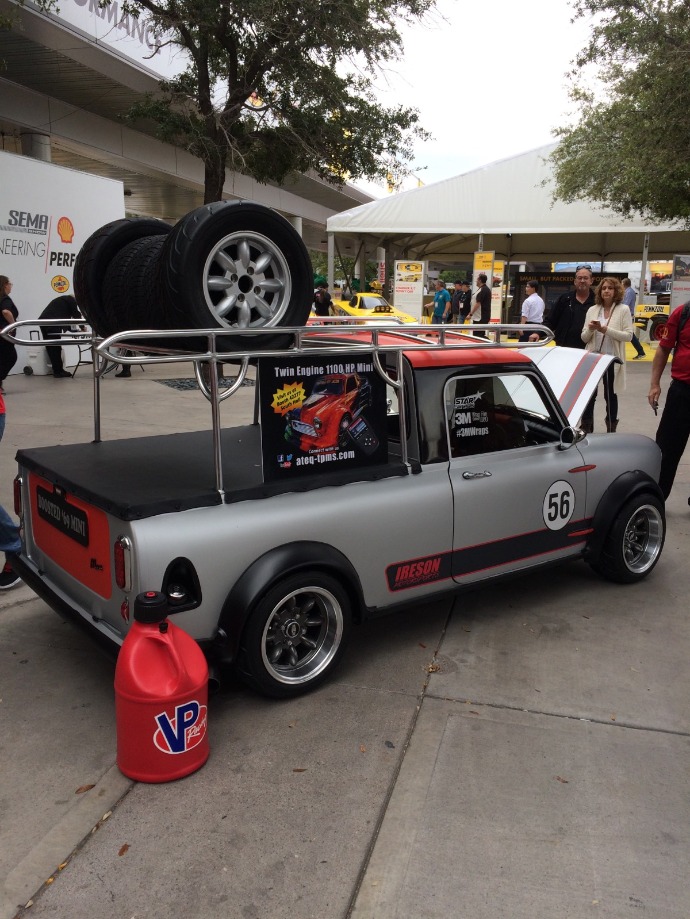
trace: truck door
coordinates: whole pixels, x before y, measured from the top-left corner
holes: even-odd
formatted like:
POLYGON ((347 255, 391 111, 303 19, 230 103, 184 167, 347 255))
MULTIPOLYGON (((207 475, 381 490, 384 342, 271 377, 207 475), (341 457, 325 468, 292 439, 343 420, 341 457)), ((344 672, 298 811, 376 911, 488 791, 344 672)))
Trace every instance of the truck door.
POLYGON ((447 382, 444 395, 449 446, 449 469, 454 505, 454 525, 452 575, 455 581, 467 583, 580 553, 588 533, 589 521, 583 519, 586 505, 586 471, 578 447, 560 448, 560 435, 566 420, 537 376, 527 370, 456 377, 447 382))

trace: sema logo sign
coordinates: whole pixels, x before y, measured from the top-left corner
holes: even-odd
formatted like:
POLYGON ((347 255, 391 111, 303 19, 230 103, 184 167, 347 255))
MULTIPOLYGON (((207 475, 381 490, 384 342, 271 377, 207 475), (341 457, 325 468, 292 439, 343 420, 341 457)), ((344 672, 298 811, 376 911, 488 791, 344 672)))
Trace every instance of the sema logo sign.
POLYGON ((158 727, 154 734, 153 739, 155 746, 164 753, 173 754, 179 754, 187 752, 197 746, 203 739, 207 730, 207 707, 194 699, 176 707, 171 718, 166 711, 154 716, 158 727))

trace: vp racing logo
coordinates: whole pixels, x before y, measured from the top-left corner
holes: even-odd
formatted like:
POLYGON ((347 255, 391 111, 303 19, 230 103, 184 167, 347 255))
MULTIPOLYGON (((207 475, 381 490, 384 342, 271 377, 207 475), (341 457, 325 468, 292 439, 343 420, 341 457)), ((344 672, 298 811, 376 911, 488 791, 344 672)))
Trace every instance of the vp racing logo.
POLYGON ((169 716, 167 712, 162 712, 154 717, 158 727, 153 736, 154 745, 162 752, 169 754, 181 754, 187 752, 197 746, 203 739, 207 730, 207 707, 194 699, 181 705, 175 706, 173 716, 169 716))

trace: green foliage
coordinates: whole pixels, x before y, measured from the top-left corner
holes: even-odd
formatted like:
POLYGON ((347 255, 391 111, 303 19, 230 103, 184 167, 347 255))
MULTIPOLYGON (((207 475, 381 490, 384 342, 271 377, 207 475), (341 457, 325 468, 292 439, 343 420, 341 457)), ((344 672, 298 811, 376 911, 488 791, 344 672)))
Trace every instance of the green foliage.
MULTIPOLYGON (((348 256, 342 257, 336 256, 335 270, 336 278, 341 277, 355 290, 359 290, 359 286, 353 278, 355 267, 355 259, 348 256)), ((319 251, 309 251, 315 279, 314 283, 318 284, 317 277, 327 278, 328 268, 327 253, 319 251)), ((365 265, 365 284, 364 289, 368 291, 370 282, 377 278, 378 270, 378 263, 368 260, 365 265)))
POLYGON ((575 17, 593 16, 591 43, 580 52, 573 65, 571 95, 580 112, 576 123, 557 129, 560 144, 552 156, 556 186, 555 196, 569 202, 586 198, 607 206, 625 218, 639 214, 650 221, 672 221, 678 219, 690 226, 690 17, 690 0, 575 0, 575 17))
MULTIPOLYGON (((399 57, 401 44, 398 23, 422 18, 436 0, 231 0, 124 0, 120 8, 125 15, 145 16, 156 24, 162 43, 183 47, 189 54, 190 64, 182 75, 161 84, 161 92, 133 106, 128 120, 152 119, 160 138, 186 149, 205 162, 206 201, 220 198, 226 166, 262 181, 282 182, 289 173, 312 171, 337 185, 349 178, 384 178, 390 171, 405 172, 415 137, 426 137, 415 110, 403 107, 385 108, 375 100, 372 78, 378 68, 399 57)), ((100 0, 100 6, 108 6, 112 0, 100 0)))

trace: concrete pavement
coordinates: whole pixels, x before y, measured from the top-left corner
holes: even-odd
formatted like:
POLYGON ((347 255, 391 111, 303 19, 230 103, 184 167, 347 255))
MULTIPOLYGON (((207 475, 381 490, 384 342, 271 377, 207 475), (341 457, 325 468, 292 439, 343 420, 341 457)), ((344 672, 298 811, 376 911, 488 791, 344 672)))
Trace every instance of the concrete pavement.
MULTIPOLYGON (((0 919, 22 914, 63 919, 188 917, 254 919, 339 919, 348 915, 369 919, 624 916, 679 917, 688 915, 688 752, 690 732, 686 558, 690 547, 690 476, 685 462, 669 503, 667 548, 655 573, 638 586, 621 587, 603 582, 581 562, 368 624, 357 631, 342 667, 326 687, 301 699, 277 704, 230 685, 211 700, 211 758, 203 770, 179 782, 156 786, 128 782, 116 769, 112 663, 24 587, 0 594, 0 653, 2 657, 0 836, 0 919)), ((91 389, 85 368, 74 381, 14 375, 7 383, 8 424, 0 450, 0 500, 9 508, 16 447, 91 439, 91 389)), ((159 378, 192 376, 186 364, 104 381, 104 437, 136 434, 207 426, 208 406, 198 393, 168 388, 159 378)), ((650 364, 630 362, 619 430, 653 434, 656 422, 645 401, 650 364)), ((254 392, 242 390, 232 401, 249 418, 254 392)), ((598 400, 596 429, 603 430, 603 402, 598 400)))

